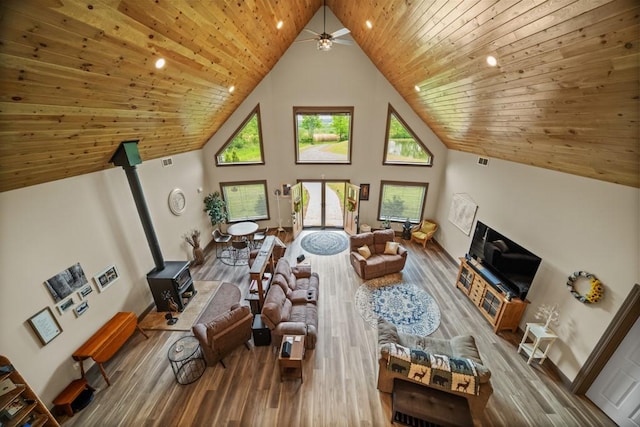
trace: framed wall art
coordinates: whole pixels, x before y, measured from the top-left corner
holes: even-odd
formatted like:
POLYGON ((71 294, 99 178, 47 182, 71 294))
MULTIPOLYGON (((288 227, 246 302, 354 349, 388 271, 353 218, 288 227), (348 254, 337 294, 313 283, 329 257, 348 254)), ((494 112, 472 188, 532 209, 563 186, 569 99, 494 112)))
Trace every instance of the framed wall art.
POLYGON ((74 297, 70 297, 55 305, 60 315, 62 315, 70 309, 75 303, 74 297))
POLYGON ((49 307, 45 307, 44 309, 37 313, 28 320, 29 325, 30 325, 43 345, 47 344, 62 333, 62 329, 57 321, 49 307))
POLYGON ((89 294, 93 292, 93 288, 90 283, 88 283, 80 289, 77 293, 80 301, 84 300, 89 294))
POLYGON ((359 199, 362 201, 369 201, 370 184, 360 184, 360 192, 359 199))
POLYGON ((111 265, 99 273, 93 278, 100 292, 102 292, 109 287, 116 281, 119 279, 119 273, 115 265, 111 265))
POLYGON ((89 282, 88 281, 79 262, 45 281, 45 285, 51 294, 54 302, 59 303, 74 292, 78 291, 82 287, 89 282))
POLYGON ((89 307, 88 303, 89 302, 85 300, 74 308, 74 312, 77 318, 78 317, 79 317, 87 311, 89 307))

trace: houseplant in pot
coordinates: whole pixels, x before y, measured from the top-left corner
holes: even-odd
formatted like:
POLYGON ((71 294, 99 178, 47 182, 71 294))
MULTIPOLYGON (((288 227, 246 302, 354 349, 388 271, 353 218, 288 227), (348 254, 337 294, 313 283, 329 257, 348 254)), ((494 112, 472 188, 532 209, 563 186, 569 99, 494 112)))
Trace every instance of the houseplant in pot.
POLYGON ((204 210, 209 216, 211 223, 214 228, 220 228, 220 224, 225 223, 228 219, 228 214, 226 204, 222 198, 219 192, 215 192, 211 193, 204 198, 204 203, 205 207, 204 210))

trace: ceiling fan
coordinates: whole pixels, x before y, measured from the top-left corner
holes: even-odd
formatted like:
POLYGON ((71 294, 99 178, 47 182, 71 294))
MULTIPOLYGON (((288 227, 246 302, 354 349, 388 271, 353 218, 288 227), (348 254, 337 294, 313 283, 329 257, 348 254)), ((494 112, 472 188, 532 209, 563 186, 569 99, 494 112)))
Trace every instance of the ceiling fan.
POLYGON ((339 37, 349 34, 350 30, 346 28, 340 29, 330 34, 326 33, 326 1, 323 1, 323 33, 318 33, 307 28, 303 29, 317 37, 298 41, 300 42, 313 41, 317 41, 317 49, 321 51, 329 51, 334 43, 346 45, 351 45, 354 43, 350 40, 339 39, 339 37))

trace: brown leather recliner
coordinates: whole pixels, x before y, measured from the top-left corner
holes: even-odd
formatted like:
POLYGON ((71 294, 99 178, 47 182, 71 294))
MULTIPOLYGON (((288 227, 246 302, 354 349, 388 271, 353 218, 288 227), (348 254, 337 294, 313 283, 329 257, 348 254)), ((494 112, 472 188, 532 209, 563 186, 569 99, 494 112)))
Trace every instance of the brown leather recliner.
POLYGON ((223 358, 243 343, 249 349, 248 342, 252 336, 252 325, 253 317, 248 306, 240 305, 241 292, 236 285, 224 282, 220 287, 207 307, 193 325, 192 330, 199 342, 208 366, 213 366, 219 362, 225 367, 223 358))

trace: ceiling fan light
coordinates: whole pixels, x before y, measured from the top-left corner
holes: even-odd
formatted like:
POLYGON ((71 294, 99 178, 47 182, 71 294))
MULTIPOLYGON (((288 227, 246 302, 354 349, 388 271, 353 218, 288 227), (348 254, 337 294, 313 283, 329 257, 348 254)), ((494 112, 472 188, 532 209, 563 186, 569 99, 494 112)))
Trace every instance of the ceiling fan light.
POLYGON ((317 49, 321 51, 328 51, 331 49, 332 45, 332 41, 326 38, 322 38, 318 41, 317 45, 317 49))

